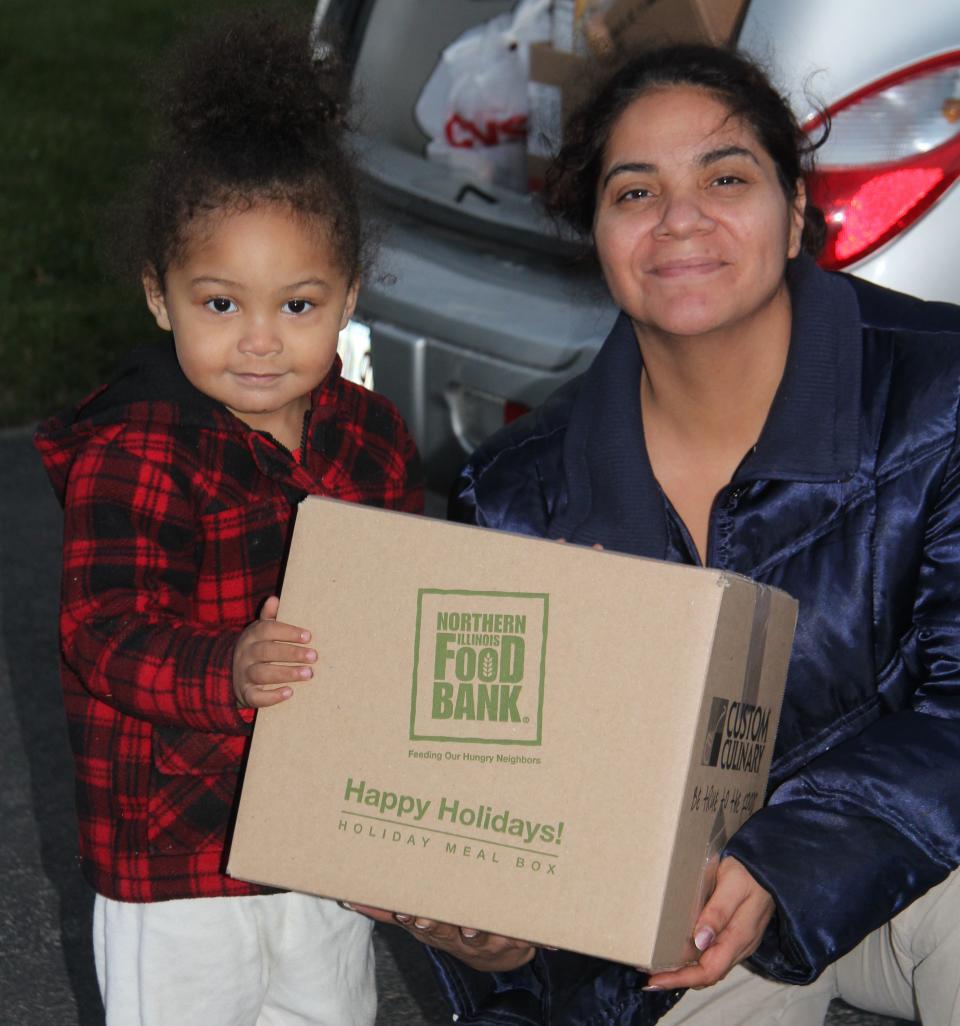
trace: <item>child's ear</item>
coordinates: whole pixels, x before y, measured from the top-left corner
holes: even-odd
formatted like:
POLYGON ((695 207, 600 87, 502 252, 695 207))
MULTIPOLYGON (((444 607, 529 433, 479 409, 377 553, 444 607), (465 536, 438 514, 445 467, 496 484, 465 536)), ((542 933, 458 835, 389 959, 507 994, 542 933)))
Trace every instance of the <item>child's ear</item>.
POLYGON ((142 280, 147 305, 154 317, 158 326, 163 330, 171 331, 172 327, 167 310, 165 300, 163 288, 154 268, 146 268, 143 273, 142 280))
POLYGON ((358 278, 351 285, 346 296, 344 308, 340 326, 341 331, 346 328, 355 310, 357 301, 360 283, 358 278))

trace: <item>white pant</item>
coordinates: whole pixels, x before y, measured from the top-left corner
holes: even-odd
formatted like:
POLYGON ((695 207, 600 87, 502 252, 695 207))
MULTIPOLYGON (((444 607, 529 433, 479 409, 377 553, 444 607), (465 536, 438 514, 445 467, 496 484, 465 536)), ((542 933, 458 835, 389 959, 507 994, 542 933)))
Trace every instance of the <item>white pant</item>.
POLYGON ((97 895, 94 912, 94 950, 98 980, 105 1004, 107 1026, 334 1026, 372 1026, 377 1012, 371 921, 326 899, 294 893, 276 895, 202 898, 140 904, 119 902, 97 895))
POLYGON ((794 986, 768 981, 739 966, 712 988, 688 992, 660 1022, 662 1026, 822 1026, 830 1000, 839 997, 856 1007, 878 1014, 920 1021, 926 1026, 960 1026, 960 868, 826 970, 818 980, 807 986, 794 986))

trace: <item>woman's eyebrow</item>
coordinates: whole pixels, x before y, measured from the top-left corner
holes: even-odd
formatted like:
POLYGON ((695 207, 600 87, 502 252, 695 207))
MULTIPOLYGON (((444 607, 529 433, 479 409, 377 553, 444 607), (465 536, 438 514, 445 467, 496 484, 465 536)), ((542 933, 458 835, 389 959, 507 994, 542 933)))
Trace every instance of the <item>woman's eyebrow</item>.
MULTIPOLYGON (((702 167, 733 156, 745 156, 759 166, 759 161, 752 151, 736 144, 708 151, 697 158, 697 164, 702 167)), ((613 166, 604 177, 602 184, 604 189, 614 176, 624 173, 655 173, 658 169, 655 164, 644 162, 624 162, 613 166)))
POLYGON ((702 167, 723 159, 734 156, 743 156, 747 157, 760 167, 759 162, 756 156, 749 149, 735 145, 728 146, 709 151, 697 158, 697 163, 702 167))
POLYGON ((618 164, 612 167, 603 178, 602 184, 604 188, 615 175, 623 173, 655 173, 657 169, 656 165, 648 163, 638 162, 628 162, 618 164))

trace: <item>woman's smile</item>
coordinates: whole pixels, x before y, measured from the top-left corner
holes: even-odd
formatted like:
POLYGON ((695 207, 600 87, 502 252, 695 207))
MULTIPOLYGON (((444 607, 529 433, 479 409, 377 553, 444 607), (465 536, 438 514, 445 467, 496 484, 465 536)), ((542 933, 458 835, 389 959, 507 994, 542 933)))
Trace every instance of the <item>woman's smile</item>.
POLYGON ((726 262, 716 258, 699 257, 669 259, 657 262, 648 268, 645 273, 665 279, 680 279, 701 277, 721 271, 728 266, 726 262))

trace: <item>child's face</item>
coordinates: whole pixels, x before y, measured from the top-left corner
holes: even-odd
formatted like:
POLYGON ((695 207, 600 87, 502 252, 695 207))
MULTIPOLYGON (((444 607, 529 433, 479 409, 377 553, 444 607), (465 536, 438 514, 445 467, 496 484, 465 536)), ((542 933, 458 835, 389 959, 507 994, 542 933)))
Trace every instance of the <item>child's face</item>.
POLYGON ((197 389, 222 403, 251 428, 268 432, 291 449, 299 444, 310 391, 324 379, 334 360, 339 332, 345 327, 355 307, 357 287, 341 271, 321 230, 293 214, 284 206, 264 203, 245 211, 222 215, 200 227, 181 262, 168 269, 163 287, 148 275, 144 280, 147 302, 161 329, 173 331, 178 360, 187 378, 197 389))

